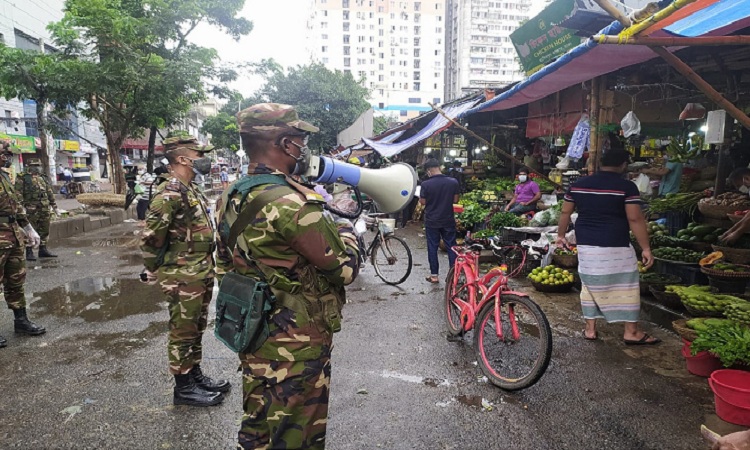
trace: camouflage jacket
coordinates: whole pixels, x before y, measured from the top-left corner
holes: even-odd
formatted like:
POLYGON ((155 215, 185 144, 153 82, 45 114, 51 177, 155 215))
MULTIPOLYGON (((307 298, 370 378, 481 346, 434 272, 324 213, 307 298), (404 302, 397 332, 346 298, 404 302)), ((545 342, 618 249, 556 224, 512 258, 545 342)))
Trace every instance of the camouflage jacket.
POLYGON ((47 179, 43 175, 27 173, 23 173, 16 177, 15 188, 16 193, 22 201, 28 213, 40 209, 44 209, 48 210, 50 206, 56 209, 56 204, 53 190, 47 179))
MULTIPOLYGON (((344 301, 344 285, 351 283, 358 274, 359 263, 356 237, 351 229, 338 229, 331 219, 324 213, 322 196, 285 177, 290 186, 263 185, 253 188, 249 193, 243 207, 249 204, 258 194, 267 189, 284 189, 286 194, 262 208, 254 222, 239 235, 234 249, 229 249, 219 238, 217 244, 217 273, 235 272, 259 280, 258 272, 250 261, 254 261, 272 286, 277 302, 268 319, 270 337, 253 356, 270 360, 289 361, 317 359, 332 344, 332 331, 312 310, 334 306, 339 314, 344 301), (333 302, 325 302, 332 294, 336 296, 333 302), (294 309, 286 307, 293 304, 301 306, 294 309), (273 279, 281 280, 274 284, 273 279)), ((252 164, 248 168, 248 176, 259 174, 270 174, 286 177, 283 173, 269 167, 252 164)), ((228 199, 227 215, 233 214, 236 218, 241 200, 241 193, 228 199)), ((224 221, 225 208, 217 203, 218 223, 224 221)))
POLYGON ((206 270, 213 274, 214 268, 213 254, 214 240, 214 228, 208 212, 206 199, 194 183, 187 185, 176 178, 172 178, 158 187, 149 209, 146 219, 146 227, 141 240, 141 248, 146 269, 154 273, 157 269, 178 266, 192 266, 191 274, 197 269, 202 273, 206 270), (164 261, 159 265, 160 253, 164 261))
POLYGON ((26 213, 18 196, 14 189, 9 177, 4 171, 0 170, 0 249, 7 249, 23 246, 25 235, 20 229, 29 224, 26 213))

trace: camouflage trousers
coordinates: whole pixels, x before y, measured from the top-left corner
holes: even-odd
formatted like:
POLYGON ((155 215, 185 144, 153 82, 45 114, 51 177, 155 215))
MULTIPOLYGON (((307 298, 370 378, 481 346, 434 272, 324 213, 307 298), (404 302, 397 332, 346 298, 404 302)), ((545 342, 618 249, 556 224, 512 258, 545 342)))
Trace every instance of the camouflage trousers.
POLYGON ((253 357, 252 355, 241 355, 243 375, 243 406, 244 412, 238 437, 238 449, 324 449, 327 420, 330 379, 330 349, 326 349, 320 359, 304 361, 275 361, 253 357))
POLYGON ((168 350, 169 370, 171 374, 185 374, 202 361, 202 337, 207 326, 208 310, 213 293, 214 277, 212 271, 197 272, 190 272, 189 268, 182 266, 175 266, 168 269, 162 268, 159 274, 159 283, 163 291, 167 296, 170 315, 168 341, 168 350))
POLYGON ((51 215, 48 207, 39 206, 37 209, 27 210, 27 217, 32 226, 39 235, 41 240, 41 245, 46 246, 48 241, 51 215))
POLYGON ((13 248, 0 250, 0 282, 2 280, 4 296, 9 308, 14 310, 26 307, 24 287, 26 277, 25 258, 24 248, 21 246, 13 248))

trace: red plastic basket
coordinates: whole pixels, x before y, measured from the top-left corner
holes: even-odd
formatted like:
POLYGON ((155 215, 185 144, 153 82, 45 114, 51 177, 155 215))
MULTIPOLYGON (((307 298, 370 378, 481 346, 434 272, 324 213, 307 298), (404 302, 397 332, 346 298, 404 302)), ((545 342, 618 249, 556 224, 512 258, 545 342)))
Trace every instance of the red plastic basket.
POLYGON ((706 351, 700 352, 693 356, 690 349, 690 342, 686 341, 683 338, 684 345, 682 349, 682 354, 686 361, 687 370, 692 374, 703 377, 710 377, 714 371, 721 370, 723 366, 718 358, 706 351))
POLYGON ((750 379, 750 373, 746 372, 728 369, 715 371, 709 379, 709 384, 714 393, 715 405, 716 414, 724 421, 735 424, 745 426, 750 426, 750 390, 747 384, 750 379), (735 385, 742 380, 745 380, 739 386, 735 385), (737 372, 747 374, 744 376, 737 374, 737 372))

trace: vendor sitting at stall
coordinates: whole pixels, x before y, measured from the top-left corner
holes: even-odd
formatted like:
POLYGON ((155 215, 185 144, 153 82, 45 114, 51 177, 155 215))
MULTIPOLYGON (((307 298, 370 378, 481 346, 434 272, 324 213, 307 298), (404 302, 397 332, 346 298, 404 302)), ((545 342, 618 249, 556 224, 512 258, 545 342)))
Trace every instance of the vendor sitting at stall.
MULTIPOLYGON (((742 219, 735 224, 719 238, 720 241, 730 245, 734 243, 747 232, 750 232, 750 214, 746 214, 742 219)), ((728 178, 728 182, 735 188, 744 193, 748 193, 750 190, 750 168, 739 168, 731 172, 728 178)))
POLYGON ((530 180, 527 169, 521 169, 518 173, 519 184, 515 188, 513 197, 506 206, 504 210, 514 214, 519 215, 536 210, 537 203, 541 197, 541 192, 538 184, 530 180))

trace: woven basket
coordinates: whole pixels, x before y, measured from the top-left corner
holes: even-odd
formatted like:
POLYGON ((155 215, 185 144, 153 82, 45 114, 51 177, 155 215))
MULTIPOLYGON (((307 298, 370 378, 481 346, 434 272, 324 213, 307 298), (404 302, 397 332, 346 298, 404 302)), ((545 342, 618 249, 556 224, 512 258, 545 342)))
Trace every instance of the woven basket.
POLYGON ((685 248, 687 248, 694 251, 710 253, 712 250, 711 244, 704 242, 694 242, 688 241, 683 244, 685 248))
POLYGON ((665 290, 665 285, 651 285, 649 289, 657 301, 663 305, 671 309, 681 311, 686 310, 678 294, 672 293, 667 293, 665 290))
POLYGON ((640 281, 640 290, 642 295, 652 295, 650 288, 652 286, 657 286, 676 285, 682 284, 682 278, 676 275, 665 274, 666 277, 670 277, 665 281, 640 281))
MULTIPOLYGON (((701 269, 702 272, 710 277, 717 278, 721 279, 734 280, 750 279, 750 271, 746 272, 728 272, 712 269, 713 265, 709 266, 702 266, 701 269)), ((750 269, 750 266, 736 264, 736 265, 746 269, 750 269)))
POLYGON ((712 250, 722 252, 725 260, 731 263, 736 264, 750 264, 750 249, 739 249, 735 248, 712 245, 712 250))
POLYGON ((546 285, 532 281, 532 285, 537 291, 547 293, 565 293, 570 292, 573 287, 575 283, 569 283, 558 285, 546 285))
POLYGON ((672 326, 676 333, 686 341, 691 342, 697 338, 697 332, 686 325, 687 319, 680 319, 672 322, 672 326))
POLYGON ((721 311, 717 312, 713 311, 703 311, 694 309, 683 303, 685 310, 690 314, 695 317, 712 317, 723 318, 724 316, 721 311))
POLYGON ((576 268, 578 265, 578 255, 564 255, 552 254, 552 260, 554 264, 562 267, 569 268, 576 268))
POLYGON ((703 202, 699 202, 698 207, 699 211, 706 217, 714 219, 727 220, 727 215, 733 213, 738 210, 748 209, 741 205, 737 206, 723 206, 710 204, 703 202))

